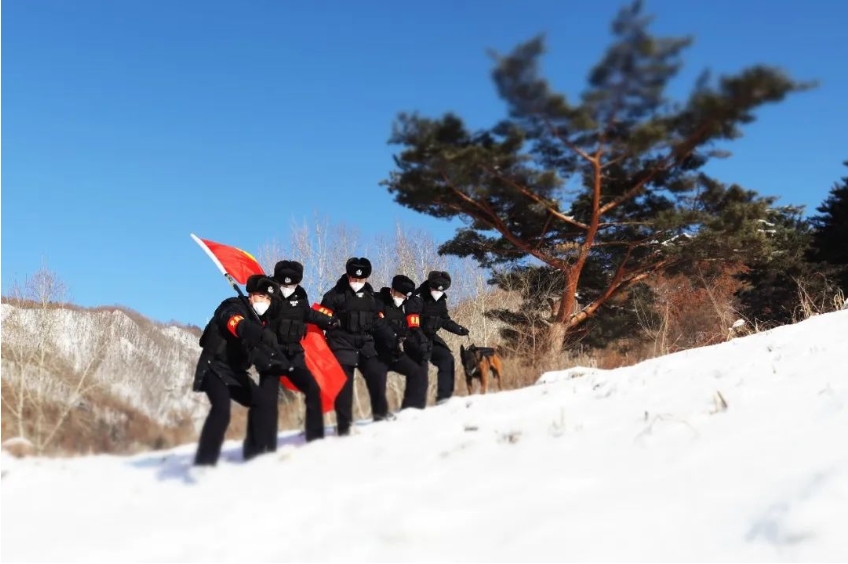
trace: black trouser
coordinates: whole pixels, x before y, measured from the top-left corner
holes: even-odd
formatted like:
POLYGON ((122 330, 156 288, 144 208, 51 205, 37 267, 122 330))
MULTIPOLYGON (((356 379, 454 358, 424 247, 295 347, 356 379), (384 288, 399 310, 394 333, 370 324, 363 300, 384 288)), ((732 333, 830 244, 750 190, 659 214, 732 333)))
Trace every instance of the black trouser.
POLYGON ((337 435, 348 435, 353 418, 353 405, 354 371, 358 367, 365 380, 372 407, 372 412, 374 419, 382 419, 388 415, 388 406, 386 396, 386 373, 377 356, 362 360, 361 356, 359 366, 341 364, 347 378, 345 383, 335 400, 335 409, 337 421, 337 435))
POLYGON ((249 408, 253 396, 252 391, 255 385, 245 373, 239 379, 243 384, 227 386, 217 374, 210 372, 203 378, 202 389, 210 400, 211 407, 202 429, 195 458, 195 465, 216 465, 219 456, 231 415, 231 400, 249 408))
POLYGON ((386 372, 390 370, 402 375, 406 378, 406 383, 403 397, 401 405, 401 409, 410 408, 415 408, 424 409, 426 405, 428 382, 428 364, 425 362, 417 363, 405 354, 396 359, 381 358, 381 365, 386 372))
POLYGON ((291 371, 285 374, 295 387, 303 393, 305 397, 305 428, 306 440, 310 441, 324 437, 324 423, 322 410, 321 393, 320 388, 311 372, 305 367, 301 367, 297 366, 291 371))
POLYGON ((244 444, 244 459, 248 460, 260 454, 276 451, 277 447, 279 388, 280 386, 279 373, 260 375, 259 384, 255 389, 248 414, 248 427, 247 434, 244 444))
POLYGON ((455 385, 455 363, 454 358, 450 350, 445 346, 435 341, 430 361, 433 365, 437 367, 437 390, 436 401, 444 400, 452 397, 455 385))

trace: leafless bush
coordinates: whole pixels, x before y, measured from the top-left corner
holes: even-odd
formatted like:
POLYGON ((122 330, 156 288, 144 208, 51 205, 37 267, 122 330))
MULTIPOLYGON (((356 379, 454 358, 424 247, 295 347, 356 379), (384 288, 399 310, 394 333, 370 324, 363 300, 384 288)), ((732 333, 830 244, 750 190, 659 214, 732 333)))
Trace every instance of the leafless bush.
POLYGON ((660 306, 655 308, 640 301, 634 301, 634 308, 638 321, 643 333, 651 344, 653 356, 661 356, 669 353, 670 349, 670 310, 671 304, 667 301, 658 305, 660 306))
POLYGON ((659 356, 685 349, 713 344, 726 340, 728 329, 738 317, 735 294, 742 285, 735 277, 742 267, 738 265, 731 265, 717 270, 697 269, 692 276, 682 274, 673 276, 659 275, 647 280, 647 284, 654 294, 654 301, 649 303, 637 296, 631 301, 644 336, 650 343, 649 356, 659 356))
POLYGON ((793 278, 797 288, 798 298, 798 304, 795 309, 794 320, 796 322, 804 320, 814 316, 842 309, 847 301, 843 292, 834 282, 823 275, 818 275, 815 281, 801 278, 793 278))

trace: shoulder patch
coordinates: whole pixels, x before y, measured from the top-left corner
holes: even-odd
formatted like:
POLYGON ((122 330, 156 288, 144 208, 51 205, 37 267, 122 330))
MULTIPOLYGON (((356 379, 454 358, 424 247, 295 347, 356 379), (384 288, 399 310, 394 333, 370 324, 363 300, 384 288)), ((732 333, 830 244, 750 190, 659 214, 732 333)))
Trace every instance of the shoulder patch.
POLYGON ((227 323, 227 328, 234 336, 238 336, 237 331, 237 327, 240 322, 245 318, 241 315, 234 315, 230 317, 227 323))

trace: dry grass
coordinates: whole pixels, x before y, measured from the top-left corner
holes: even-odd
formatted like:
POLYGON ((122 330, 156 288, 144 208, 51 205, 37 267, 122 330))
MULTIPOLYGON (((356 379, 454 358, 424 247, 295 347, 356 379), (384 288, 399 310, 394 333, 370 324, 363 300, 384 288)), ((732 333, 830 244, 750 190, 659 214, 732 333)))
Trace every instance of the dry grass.
MULTIPOLYGON (((187 414, 174 425, 162 425, 126 403, 108 394, 94 391, 72 408, 46 449, 45 454, 64 456, 88 453, 102 453, 127 454, 176 446, 193 440, 195 433, 193 421, 187 414)), ((39 417, 54 421, 66 408, 64 402, 45 399, 42 403, 27 405, 24 414, 24 428, 27 435, 32 436, 38 433, 34 426, 39 417)), ((0 429, 3 441, 18 436, 18 426, 15 418, 4 401, 2 405, 2 425, 0 429)), ((3 387, 8 385, 4 380, 3 387)))

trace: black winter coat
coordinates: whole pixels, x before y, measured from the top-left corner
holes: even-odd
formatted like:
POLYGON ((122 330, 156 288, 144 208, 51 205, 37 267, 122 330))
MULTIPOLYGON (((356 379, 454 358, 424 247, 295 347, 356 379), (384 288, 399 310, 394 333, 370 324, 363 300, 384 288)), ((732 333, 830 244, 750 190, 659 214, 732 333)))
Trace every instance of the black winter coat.
POLYGON ((341 326, 326 331, 326 337, 329 348, 334 352, 340 364, 354 367, 359 364, 360 358, 365 359, 376 356, 375 338, 381 343, 380 347, 393 348, 397 347, 394 333, 385 321, 380 316, 380 308, 370 284, 366 283, 362 290, 356 293, 349 287, 347 276, 343 275, 332 289, 325 293, 321 301, 322 313, 333 316, 339 320, 341 326))
POLYGON ((297 286, 293 294, 287 298, 279 294, 272 301, 272 306, 266 314, 270 319, 269 326, 274 330, 283 352, 290 356, 303 353, 303 348, 300 341, 306 335, 306 323, 312 323, 323 329, 327 329, 332 317, 311 308, 307 294, 301 286, 297 286))
POLYGON ((420 324, 422 332, 434 343, 446 347, 448 346, 444 341, 437 333, 440 329, 444 329, 452 333, 459 335, 463 335, 463 327, 452 320, 448 312, 446 299, 448 294, 443 294, 437 301, 431 296, 429 285, 425 282, 414 292, 412 297, 420 301, 421 320, 420 324))
MULTIPOLYGON (((420 362, 429 359, 429 341, 420 329, 421 300, 411 297, 405 300, 400 307, 396 306, 389 287, 383 287, 376 296, 383 318, 394 333, 398 343, 403 343, 403 349, 413 360, 420 362)), ((397 350, 386 350, 377 341, 377 350, 381 357, 390 359, 397 354, 397 350)))
MULTIPOLYGON (((224 380, 227 385, 240 385, 243 381, 243 376, 251 365, 251 354, 243 339, 246 324, 259 325, 254 311, 247 309, 251 307, 244 299, 233 297, 225 300, 219 305, 203 332, 199 344, 203 349, 196 370, 193 390, 200 391, 203 380, 210 371, 224 380)), ((262 325, 266 325, 268 312, 261 317, 262 325)))

